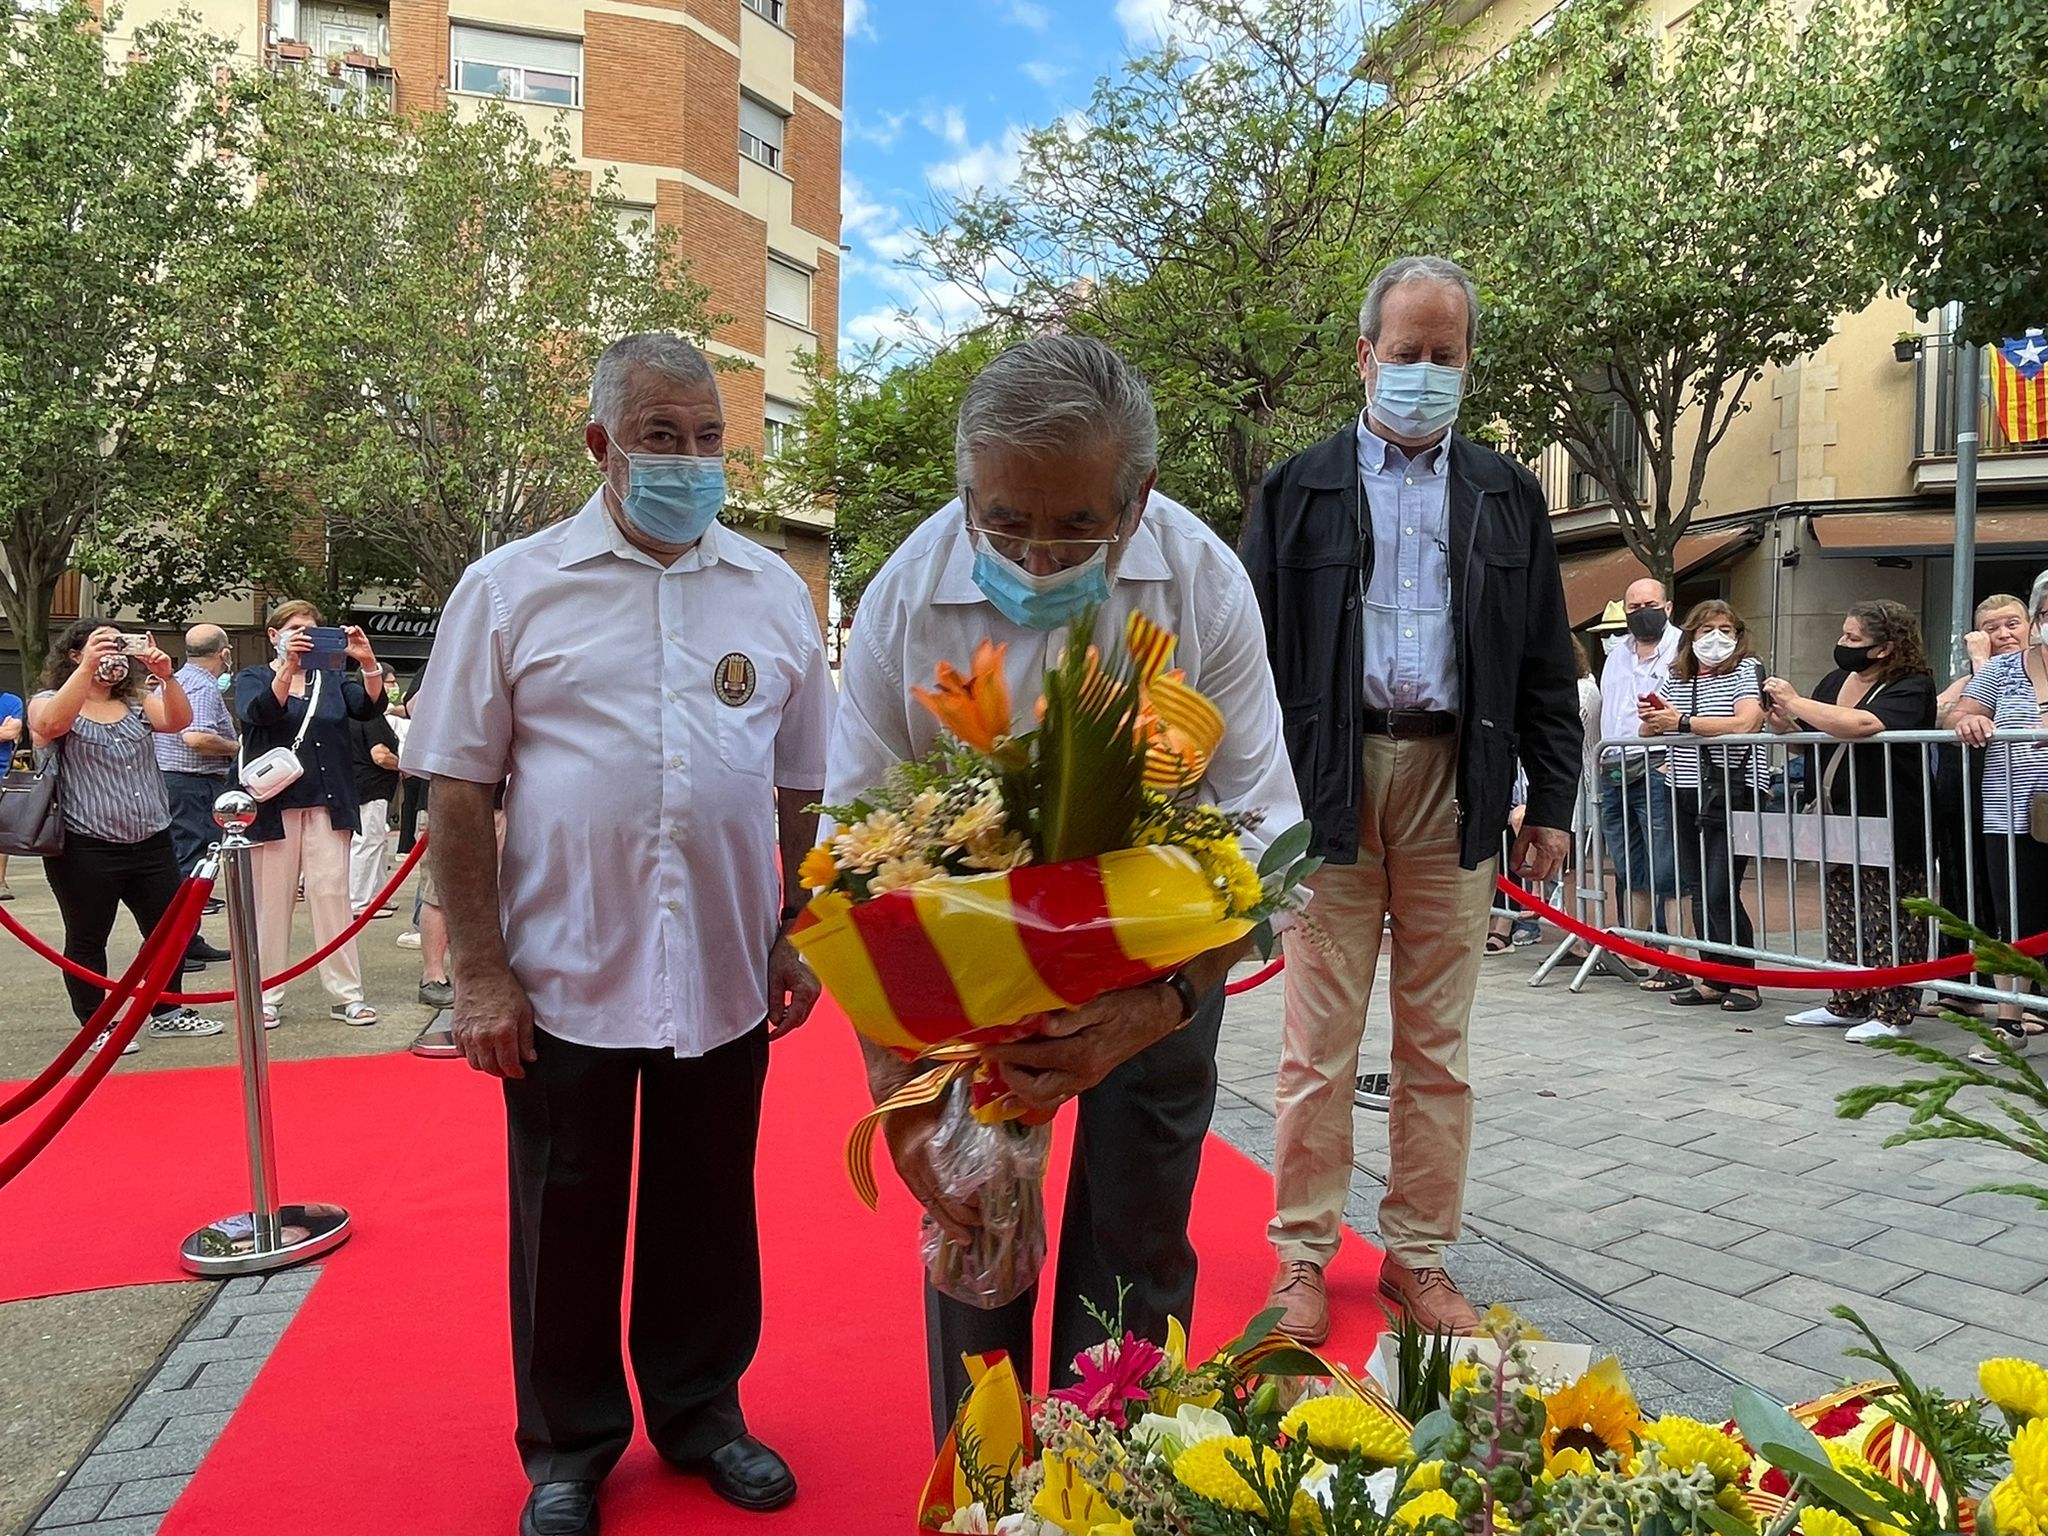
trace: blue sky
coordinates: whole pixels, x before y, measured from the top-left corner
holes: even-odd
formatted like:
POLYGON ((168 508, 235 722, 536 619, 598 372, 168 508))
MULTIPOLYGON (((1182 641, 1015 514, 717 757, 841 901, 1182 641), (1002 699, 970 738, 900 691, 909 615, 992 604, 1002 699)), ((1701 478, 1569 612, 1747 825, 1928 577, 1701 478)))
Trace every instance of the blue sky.
POLYGON ((915 310, 913 325, 932 332, 953 329, 974 316, 964 294, 934 290, 895 264, 913 246, 910 231, 930 217, 936 193, 1003 184, 1014 175, 1019 135, 1085 105, 1095 82, 1130 51, 1150 46, 1167 20, 1171 0, 846 0, 846 116, 843 162, 843 239, 840 350, 882 339, 899 339, 910 329, 895 313, 901 307, 915 310))

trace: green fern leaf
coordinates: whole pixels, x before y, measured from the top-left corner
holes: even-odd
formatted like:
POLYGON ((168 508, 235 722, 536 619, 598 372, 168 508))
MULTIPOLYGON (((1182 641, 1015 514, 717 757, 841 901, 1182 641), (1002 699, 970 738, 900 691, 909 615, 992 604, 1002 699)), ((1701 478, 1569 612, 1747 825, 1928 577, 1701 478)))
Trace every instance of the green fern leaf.
POLYGON ((1143 757, 1133 738, 1139 694, 1121 643, 1105 647, 1101 666, 1091 672, 1080 636, 1094 633, 1093 611, 1073 626, 1074 640, 1060 666, 1045 678, 1046 713, 1036 741, 1040 799, 1037 852, 1047 863, 1093 857, 1126 846, 1144 807, 1141 793, 1143 757))

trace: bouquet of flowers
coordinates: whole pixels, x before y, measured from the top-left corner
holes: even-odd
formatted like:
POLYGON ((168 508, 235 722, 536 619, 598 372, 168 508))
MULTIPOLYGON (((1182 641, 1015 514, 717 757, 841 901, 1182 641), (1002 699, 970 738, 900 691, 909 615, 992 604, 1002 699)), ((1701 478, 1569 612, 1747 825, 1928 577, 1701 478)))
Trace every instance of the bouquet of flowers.
POLYGON ((947 730, 935 749, 848 805, 821 807, 837 830, 806 859, 802 881, 814 895, 790 936, 864 1036, 925 1070, 856 1127, 848 1146, 849 1173, 865 1201, 877 1200, 868 1150, 881 1117, 911 1105, 942 1104, 934 1161, 949 1193, 980 1207, 986 1228, 973 1245, 957 1245, 927 1222, 925 1252, 934 1283, 948 1294, 988 1307, 1012 1300, 1035 1279, 1045 1246, 1040 1193, 1049 1134, 1024 1114, 982 1049, 1042 1032, 1052 1016, 1109 992, 1157 981, 1196 956, 1252 933, 1293 902, 1312 869, 1305 823, 1276 838, 1255 867, 1238 843, 1257 818, 1230 815, 1193 798, 1226 729, 1217 709, 1169 666, 1175 638, 1134 613, 1113 652, 1075 646, 1045 679, 1033 729, 1015 734, 1002 647, 983 641, 966 675, 942 662, 932 688, 911 690, 947 730))
POLYGON ((1950 1400, 1902 1376, 1787 1409, 1744 1387, 1733 1392, 1731 1420, 1716 1424, 1678 1415, 1646 1418, 1613 1359, 1568 1382, 1538 1381, 1517 1319, 1492 1316, 1497 1363, 1460 1362, 1432 1389, 1437 1405, 1412 1427, 1376 1388, 1275 1334, 1247 1346, 1279 1317, 1270 1312, 1208 1362, 1190 1369, 1177 1324, 1164 1349, 1121 1333, 1074 1361, 1079 1383, 1030 1405, 1002 1357, 985 1357, 919 1502, 918 1530, 1016 1536, 1422 1536, 1846 1536, 2039 1536, 2048 1531, 2048 1369, 2020 1359, 1986 1361, 1979 1372, 1983 1398, 1950 1400))

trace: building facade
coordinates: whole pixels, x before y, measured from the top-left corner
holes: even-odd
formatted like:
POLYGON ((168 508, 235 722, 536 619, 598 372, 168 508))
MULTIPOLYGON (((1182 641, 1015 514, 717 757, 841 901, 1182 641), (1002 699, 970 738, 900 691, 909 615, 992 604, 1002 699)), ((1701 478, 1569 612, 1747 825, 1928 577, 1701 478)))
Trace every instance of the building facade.
MULTIPOLYGON (((1846 606, 1869 597, 1897 599, 1920 613, 1936 671, 1946 680, 1952 613, 1956 447, 1955 382, 1962 350, 1951 338, 1953 315, 1917 316, 1903 300, 1882 294, 1869 308, 1841 317, 1828 343, 1785 367, 1768 369, 1749 391, 1750 409, 1735 421, 1709 461, 1701 507, 1679 549, 1678 609, 1703 597, 1724 597, 1745 615, 1774 671, 1808 687, 1832 667, 1831 655, 1846 606)), ((1977 358, 1983 373, 1975 594, 2025 590, 2048 562, 2048 441, 2009 442, 1999 430, 1986 356, 1977 358)), ((1619 524, 1602 491, 1555 445, 1543 451, 1535 465, 1554 513, 1573 624, 1589 626, 1643 569, 1621 542, 1619 524)), ((1457 15, 1475 57, 1488 57, 1520 33, 1548 25, 1558 0, 1471 0, 1457 15)), ((1667 35, 1683 27, 1698 0, 1646 0, 1641 12, 1667 35)))
MULTIPOLYGON (((131 0, 108 42, 117 50, 140 24, 191 9, 207 31, 231 40, 248 68, 304 70, 331 93, 338 110, 371 95, 402 110, 505 100, 538 134, 560 120, 584 166, 616 175, 619 227, 629 238, 654 225, 676 228, 695 277, 711 290, 709 308, 730 317, 710 338, 711 350, 750 365, 721 375, 730 447, 762 454, 796 420, 803 386, 796 359, 807 351, 831 359, 838 330, 843 38, 842 0, 131 0)), ((787 508, 774 528, 741 530, 780 551, 809 584, 822 624, 828 607, 830 508, 787 508)), ((424 656, 431 643, 432 616, 393 610, 378 641, 396 657, 424 656)), ((251 599, 218 603, 205 617, 240 629, 256 619, 251 599)))

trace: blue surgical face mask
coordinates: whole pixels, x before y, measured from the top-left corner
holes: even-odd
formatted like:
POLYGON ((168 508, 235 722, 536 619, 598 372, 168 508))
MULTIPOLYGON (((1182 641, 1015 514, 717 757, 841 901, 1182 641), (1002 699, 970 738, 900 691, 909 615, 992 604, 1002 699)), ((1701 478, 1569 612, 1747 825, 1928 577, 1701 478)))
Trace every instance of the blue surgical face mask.
POLYGON ((1070 624, 1089 609, 1100 606, 1109 596, 1106 545, 1085 562, 1040 577, 994 550, 984 537, 976 537, 973 579, 980 590, 1005 618, 1026 628, 1047 632, 1070 624))
POLYGON ((629 489, 620 501, 625 515, 634 528, 656 543, 683 547, 697 542, 717 519, 727 497, 723 457, 629 453, 629 489))
POLYGON ((1426 437, 1449 428, 1456 421, 1462 397, 1465 370, 1426 362, 1396 364, 1380 362, 1370 401, 1371 415, 1394 432, 1407 437, 1426 437))
POLYGON ((228 694, 233 691, 235 679, 231 673, 223 673, 217 679, 217 687, 222 694, 228 694))

